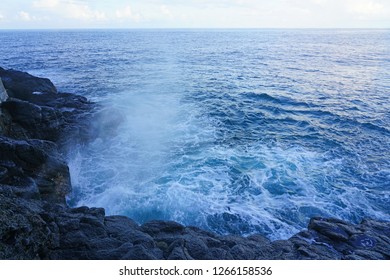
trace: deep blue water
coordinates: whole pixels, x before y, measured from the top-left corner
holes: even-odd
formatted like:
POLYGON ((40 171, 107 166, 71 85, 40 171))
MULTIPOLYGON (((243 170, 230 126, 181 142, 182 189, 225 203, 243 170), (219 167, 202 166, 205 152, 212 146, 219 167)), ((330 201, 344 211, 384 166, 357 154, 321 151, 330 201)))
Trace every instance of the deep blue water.
POLYGON ((286 238, 305 227, 310 217, 321 215, 340 218, 357 223, 364 218, 390 219, 390 30, 142 30, 102 31, 0 31, 0 66, 26 71, 36 75, 50 78, 61 91, 79 93, 103 105, 103 117, 94 125, 101 137, 86 147, 73 146, 69 158, 74 191, 69 197, 69 204, 105 207, 108 214, 127 215, 141 223, 153 219, 169 219, 221 233, 247 234, 260 232, 271 238, 286 238), (118 130, 111 124, 119 124, 118 130))

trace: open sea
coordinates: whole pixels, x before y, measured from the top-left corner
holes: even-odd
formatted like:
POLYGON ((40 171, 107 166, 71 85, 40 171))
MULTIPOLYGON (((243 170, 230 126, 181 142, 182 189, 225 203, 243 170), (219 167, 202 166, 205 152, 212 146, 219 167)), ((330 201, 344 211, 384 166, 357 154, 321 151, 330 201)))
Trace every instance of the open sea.
POLYGON ((50 78, 60 91, 78 93, 102 105, 101 116, 93 126, 100 136, 87 146, 73 145, 68 155, 73 187, 67 202, 72 206, 104 207, 107 214, 127 215, 140 223, 155 219, 173 220, 188 225, 193 225, 222 234, 248 234, 261 233, 272 239, 287 238, 306 227, 310 218, 315 216, 334 217, 357 223, 366 217, 390 221, 390 30, 271 30, 154 30, 0 31, 0 66, 25 71, 38 76, 50 78))

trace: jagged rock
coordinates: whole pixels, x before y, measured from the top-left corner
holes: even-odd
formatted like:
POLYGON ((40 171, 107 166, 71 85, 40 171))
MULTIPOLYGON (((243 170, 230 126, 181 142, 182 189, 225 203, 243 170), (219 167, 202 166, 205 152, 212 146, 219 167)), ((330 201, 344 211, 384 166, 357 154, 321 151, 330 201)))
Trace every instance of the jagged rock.
POLYGON ((236 245, 228 251, 234 260, 239 260, 254 259, 255 257, 255 255, 254 250, 251 249, 246 246, 240 245, 236 245))
POLYGON ((56 239, 56 235, 40 216, 39 213, 41 210, 40 205, 37 201, 5 196, 4 194, 0 194, 0 259, 40 259, 44 257, 48 249, 58 245, 58 239, 56 239))
POLYGON ((5 89, 3 84, 2 82, 1 75, 0 78, 0 103, 1 103, 7 100, 8 99, 8 95, 6 89, 5 89))
POLYGON ((162 252, 158 248, 148 249, 147 249, 141 245, 137 245, 131 248, 130 248, 128 252, 124 255, 123 259, 130 260, 159 260, 163 258, 163 256, 162 252))
POLYGON ((174 247, 170 254, 169 255, 167 259, 170 260, 194 260, 189 254, 187 251, 188 250, 184 247, 174 247))
POLYGON ((205 243, 200 237, 193 235, 189 235, 191 236, 186 237, 185 248, 188 253, 192 258, 202 260, 210 259, 212 258, 209 254, 209 248, 205 243))
POLYGON ((45 78, 39 78, 31 75, 27 73, 14 70, 6 70, 0 67, 0 76, 2 79, 4 86, 8 91, 8 96, 28 101, 34 94, 34 93, 38 93, 42 94, 47 93, 57 93, 57 89, 49 79, 45 78))
POLYGON ((59 154, 54 152, 55 144, 50 142, 39 140, 28 140, 30 141, 15 140, 0 136, 0 166, 2 173, 0 177, 0 183, 10 186, 14 186, 17 194, 21 189, 20 195, 35 197, 39 193, 40 197, 54 201, 65 201, 65 197, 71 190, 70 176, 68 167, 59 154))
POLYGON ((59 139, 62 128, 65 124, 65 120, 61 112, 52 108, 44 106, 41 107, 29 102, 20 100, 8 100, 10 101, 3 102, 2 105, 3 110, 7 111, 15 123, 21 126, 25 131, 29 131, 29 137, 33 139, 41 139, 53 141, 57 141, 59 139))
POLYGON ((58 93, 57 90, 49 79, 35 77, 27 73, 11 70, 6 70, 0 67, 0 76, 8 93, 9 97, 7 101, 1 102, 0 113, 0 132, 9 137, 20 139, 42 139, 57 142, 64 142, 64 139, 69 139, 76 134, 80 142, 86 141, 92 137, 97 135, 98 131, 92 131, 91 118, 95 113, 96 105, 90 102, 84 97, 72 94, 64 93, 58 93), (68 137, 60 137, 65 134, 68 137))
POLYGON ((146 232, 150 234, 155 235, 159 233, 169 233, 180 232, 186 228, 182 225, 178 223, 170 221, 152 221, 145 223, 142 227, 142 231, 146 232))
POLYGON ((315 218, 310 221, 309 225, 309 229, 315 230, 321 234, 326 236, 331 239, 338 241, 346 241, 349 239, 349 235, 344 229, 339 226, 338 225, 339 220, 335 221, 326 220, 321 218, 315 218))

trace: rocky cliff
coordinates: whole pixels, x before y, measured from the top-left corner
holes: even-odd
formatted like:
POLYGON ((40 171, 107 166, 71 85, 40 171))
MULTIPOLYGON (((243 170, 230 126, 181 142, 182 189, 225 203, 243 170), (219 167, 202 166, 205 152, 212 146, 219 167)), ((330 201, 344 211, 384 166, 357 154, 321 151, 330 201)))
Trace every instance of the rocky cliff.
POLYGON ((187 227, 171 221, 153 221, 140 225, 125 216, 106 216, 103 208, 71 208, 66 205, 65 198, 71 189, 69 169, 63 155, 69 139, 76 139, 81 144, 95 137, 90 121, 96 117, 98 105, 92 103, 80 96, 66 93, 59 93, 50 80, 32 76, 27 73, 0 68, 0 160, 0 259, 390 259, 390 222, 366 220, 357 225, 334 219, 312 218, 307 229, 286 240, 271 241, 261 235, 243 236, 222 236, 193 227, 187 227))

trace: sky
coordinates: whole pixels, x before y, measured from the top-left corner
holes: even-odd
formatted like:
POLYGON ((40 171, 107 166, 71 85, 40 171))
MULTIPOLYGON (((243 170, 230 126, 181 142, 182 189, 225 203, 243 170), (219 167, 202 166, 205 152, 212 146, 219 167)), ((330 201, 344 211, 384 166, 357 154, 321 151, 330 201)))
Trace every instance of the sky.
POLYGON ((185 1, 173 0, 67 0, 1 0, 0 11, 0 29, 22 29, 97 28, 390 28, 390 0, 247 0, 189 0, 185 1))

